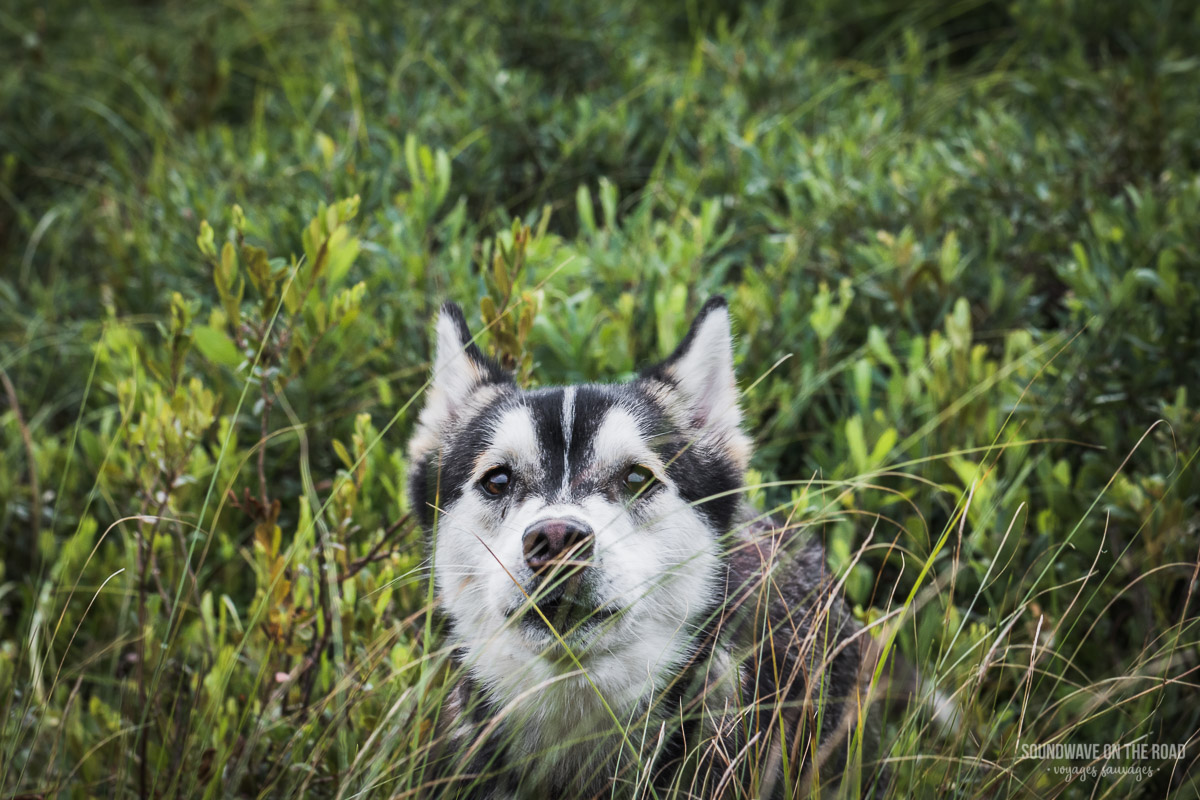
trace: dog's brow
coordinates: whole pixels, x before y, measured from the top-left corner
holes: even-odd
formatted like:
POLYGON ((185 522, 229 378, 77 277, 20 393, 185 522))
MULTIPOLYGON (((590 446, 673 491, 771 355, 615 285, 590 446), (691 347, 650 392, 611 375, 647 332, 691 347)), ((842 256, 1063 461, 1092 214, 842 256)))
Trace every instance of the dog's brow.
POLYGON ((516 405, 502 413, 493 425, 493 432, 491 444, 478 453, 473 465, 475 481, 479 479, 484 471, 504 462, 516 462, 516 466, 536 466, 539 448, 537 435, 529 409, 523 405, 516 405))
POLYGON ((662 462, 648 442, 642 437, 637 419, 626 409, 615 407, 608 412, 597 430, 594 438, 595 463, 597 467, 610 468, 630 459, 636 460, 657 471, 661 471, 662 462))

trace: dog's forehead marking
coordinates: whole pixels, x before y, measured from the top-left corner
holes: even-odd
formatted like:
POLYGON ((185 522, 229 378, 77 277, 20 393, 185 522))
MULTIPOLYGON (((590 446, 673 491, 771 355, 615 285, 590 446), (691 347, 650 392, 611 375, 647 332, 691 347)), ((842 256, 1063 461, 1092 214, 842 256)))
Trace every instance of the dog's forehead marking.
POLYGON ((569 489, 570 481, 570 458, 572 431, 574 424, 574 404, 576 388, 572 386, 566 388, 563 393, 562 416, 562 427, 564 434, 563 463, 563 474, 560 489, 560 494, 565 496, 569 489))
POLYGON ((646 428, 663 422, 654 415, 655 406, 645 407, 646 399, 626 386, 582 385, 537 389, 500 399, 489 413, 481 414, 476 425, 462 432, 461 445, 473 455, 467 480, 479 481, 488 469, 507 464, 518 473, 526 490, 551 502, 571 502, 597 490, 596 481, 630 461, 642 463, 664 476, 666 467, 646 428))

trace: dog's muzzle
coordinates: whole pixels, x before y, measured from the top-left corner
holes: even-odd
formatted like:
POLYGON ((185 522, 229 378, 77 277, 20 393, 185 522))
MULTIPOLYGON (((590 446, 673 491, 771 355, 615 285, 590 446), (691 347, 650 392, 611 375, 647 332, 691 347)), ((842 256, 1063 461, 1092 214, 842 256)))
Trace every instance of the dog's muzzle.
MULTIPOLYGON (((526 565, 534 574, 523 592, 537 609, 522 604, 528 611, 522 616, 522 626, 545 631, 547 623, 563 634, 596 624, 613 616, 614 612, 598 603, 590 580, 595 557, 593 530, 583 522, 569 518, 552 518, 538 521, 530 525, 523 534, 523 554, 526 565)), ((505 615, 515 614, 519 607, 515 607, 505 615)))

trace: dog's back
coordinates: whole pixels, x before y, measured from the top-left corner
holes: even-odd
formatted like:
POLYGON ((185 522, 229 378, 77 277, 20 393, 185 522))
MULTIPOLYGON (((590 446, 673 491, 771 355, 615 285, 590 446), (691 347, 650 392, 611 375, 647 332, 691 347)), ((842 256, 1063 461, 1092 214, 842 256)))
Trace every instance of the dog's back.
POLYGON ((824 549, 811 531, 788 527, 782 519, 761 518, 746 520, 736 532, 730 556, 725 614, 730 626, 730 646, 742 666, 743 685, 742 698, 748 717, 741 729, 754 739, 755 757, 745 759, 759 773, 765 798, 786 787, 802 788, 820 780, 823 784, 839 783, 855 740, 859 714, 864 702, 861 681, 865 635, 851 617, 825 565, 824 549))

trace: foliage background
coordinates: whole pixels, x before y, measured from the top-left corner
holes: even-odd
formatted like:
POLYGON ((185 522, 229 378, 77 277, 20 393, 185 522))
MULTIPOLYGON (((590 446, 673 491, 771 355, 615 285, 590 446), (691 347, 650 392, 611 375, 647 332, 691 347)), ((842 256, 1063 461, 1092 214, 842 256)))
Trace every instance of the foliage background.
POLYGON ((731 301, 748 422, 758 447, 750 495, 819 529, 856 612, 959 703, 961 725, 939 730, 920 706, 889 715, 885 728, 897 796, 1197 796, 1197 606, 1200 301, 1200 6, 1172 1, 771 2, 445 2, 66 3, 15 0, 0 11, 0 709, 0 793, 29 796, 348 797, 428 793, 422 770, 446 668, 429 615, 420 541, 406 520, 404 445, 427 373, 430 318, 445 297, 463 302, 486 345, 535 383, 620 378, 671 349, 704 298, 723 291, 731 301), (1134 763, 1157 773, 1066 784, 1049 761, 1021 758, 1023 743, 1190 742, 1185 759, 1134 763))

